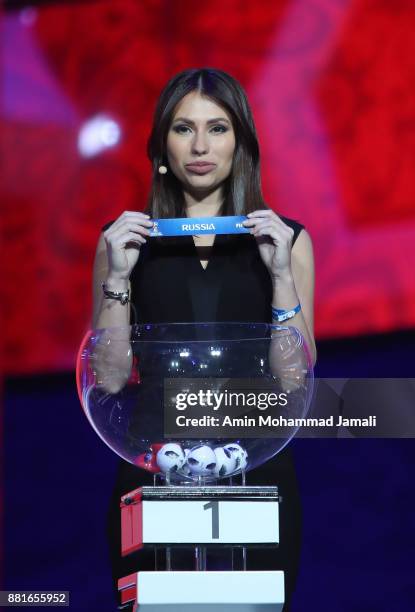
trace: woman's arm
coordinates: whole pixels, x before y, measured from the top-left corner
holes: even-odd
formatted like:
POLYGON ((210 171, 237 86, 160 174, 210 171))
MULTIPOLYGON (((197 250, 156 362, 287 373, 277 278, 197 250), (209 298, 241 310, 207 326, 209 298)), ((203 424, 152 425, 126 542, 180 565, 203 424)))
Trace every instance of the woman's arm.
POLYGON ((130 304, 122 305, 119 300, 104 299, 102 284, 104 281, 108 290, 122 292, 130 289, 130 281, 126 278, 117 278, 111 277, 108 264, 107 248, 104 235, 102 232, 97 245, 93 270, 93 310, 92 325, 94 329, 108 328, 121 326, 125 327, 129 325, 130 317, 130 304))
POLYGON ((284 310, 292 310, 300 303, 301 309, 294 317, 289 319, 284 325, 292 325, 298 328, 303 335, 310 351, 313 366, 316 360, 316 351, 313 327, 314 271, 314 262, 311 238, 304 228, 302 229, 293 247, 294 230, 289 226, 270 208, 249 213, 243 224, 256 238, 261 257, 270 274, 273 288, 272 306, 277 309, 284 310))
MULTIPOLYGON (((291 250, 291 259, 290 272, 282 273, 277 277, 273 278, 273 308, 285 310, 290 310, 300 302, 301 310, 292 318, 280 324, 274 319, 274 324, 294 326, 301 332, 309 349, 312 365, 314 366, 316 359, 316 352, 313 329, 314 268, 314 262, 312 244, 309 235, 303 228, 291 250)), ((293 392, 301 388, 305 381, 309 365, 307 355, 302 351, 290 350, 291 346, 283 333, 276 330, 272 335, 269 355, 271 370, 274 376, 279 379, 283 391, 293 392)))
POLYGON ((314 336, 314 292, 315 278, 313 248, 311 238, 306 230, 302 229, 291 251, 291 269, 283 270, 278 277, 273 278, 273 296, 272 307, 279 309, 289 310, 301 303, 301 310, 284 324, 291 325, 297 328, 304 337, 310 352, 313 366, 316 361, 316 348, 314 336))
POLYGON ((130 303, 123 305, 119 300, 104 299, 102 282, 106 283, 107 288, 112 291, 124 291, 131 288, 128 279, 112 279, 109 273, 107 250, 104 235, 101 234, 97 246, 93 271, 93 329, 104 329, 100 334, 91 359, 96 378, 96 384, 109 393, 117 393, 122 389, 130 376, 132 364, 132 354, 129 325, 130 321, 130 303))
POLYGON ((102 287, 103 281, 109 291, 122 292, 130 289, 129 277, 134 266, 138 261, 141 245, 145 243, 152 224, 144 213, 126 211, 100 236, 96 251, 93 272, 93 329, 106 329, 101 332, 92 358, 97 384, 109 393, 116 393, 122 389, 130 376, 133 356, 130 341, 130 303, 122 304, 120 300, 105 298, 102 287))

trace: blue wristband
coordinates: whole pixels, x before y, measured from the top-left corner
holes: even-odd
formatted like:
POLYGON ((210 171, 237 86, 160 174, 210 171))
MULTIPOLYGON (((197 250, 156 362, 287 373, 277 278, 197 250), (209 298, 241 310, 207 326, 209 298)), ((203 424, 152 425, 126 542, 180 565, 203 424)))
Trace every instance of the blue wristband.
POLYGON ((296 307, 290 310, 277 309, 273 307, 272 308, 272 314, 273 318, 277 320, 279 322, 283 322, 294 317, 301 309, 301 304, 299 303, 296 307))

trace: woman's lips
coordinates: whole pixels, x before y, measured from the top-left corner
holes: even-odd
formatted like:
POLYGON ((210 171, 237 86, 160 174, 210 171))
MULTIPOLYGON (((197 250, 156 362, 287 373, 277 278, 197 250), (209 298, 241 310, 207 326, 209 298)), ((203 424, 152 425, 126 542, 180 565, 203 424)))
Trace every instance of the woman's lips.
POLYGON ((208 173, 216 167, 216 164, 208 163, 199 164, 201 163, 196 163, 194 164, 186 164, 186 169, 193 173, 200 174, 200 175, 208 173))

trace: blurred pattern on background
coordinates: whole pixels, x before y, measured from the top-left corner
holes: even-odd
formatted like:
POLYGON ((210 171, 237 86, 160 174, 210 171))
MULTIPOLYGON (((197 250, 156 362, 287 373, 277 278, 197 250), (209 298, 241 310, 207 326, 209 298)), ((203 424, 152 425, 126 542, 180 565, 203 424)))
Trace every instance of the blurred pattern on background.
MULTIPOLYGON (((245 86, 254 112, 262 153, 262 175, 266 199, 276 211, 305 223, 314 241, 316 262, 316 329, 319 357, 317 368, 323 376, 414 376, 413 353, 415 334, 415 87, 415 3, 411 0, 238 0, 199 2, 187 0, 2 0, 0 11, 0 186, 2 245, 3 356, 6 373, 4 435, 0 448, 0 486, 4 483, 0 520, 4 525, 4 589, 70 589, 72 610, 114 612, 114 603, 105 530, 106 514, 118 461, 88 425, 77 400, 73 370, 80 341, 90 324, 92 264, 100 227, 126 209, 143 209, 151 176, 145 152, 155 101, 167 79, 184 68, 208 66, 227 70, 245 86)), ((294 611, 312 608, 324 612, 413 611, 413 533, 408 528, 413 518, 414 440, 296 440, 292 444, 303 504, 302 561, 294 611)))
POLYGON ((240 1, 195 3, 189 0, 86 0, 66 2, 5 2, 1 26, 0 71, 1 157, 3 166, 0 188, 4 234, 3 288, 9 288, 5 308, 7 324, 5 342, 6 372, 16 374, 73 369, 75 352, 91 316, 91 270, 96 242, 102 225, 126 209, 143 209, 150 178, 150 165, 144 153, 155 101, 166 80, 179 70, 191 67, 213 66, 232 73, 246 89, 254 111, 262 153, 262 169, 265 198, 276 211, 304 222, 314 241, 316 261, 316 335, 321 339, 407 329, 415 326, 415 248, 415 175, 412 168, 415 155, 415 37, 415 6, 413 2, 370 0, 264 0, 258 3, 240 1))

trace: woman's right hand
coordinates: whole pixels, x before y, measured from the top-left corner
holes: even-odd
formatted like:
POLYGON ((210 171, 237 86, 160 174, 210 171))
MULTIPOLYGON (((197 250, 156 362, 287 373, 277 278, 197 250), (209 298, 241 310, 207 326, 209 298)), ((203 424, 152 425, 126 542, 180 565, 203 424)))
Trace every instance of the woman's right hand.
POLYGON ((103 234, 107 250, 108 264, 108 276, 112 279, 128 280, 131 272, 138 260, 140 252, 140 246, 146 242, 146 237, 150 235, 150 228, 154 225, 149 216, 141 212, 124 211, 116 220, 103 234))

